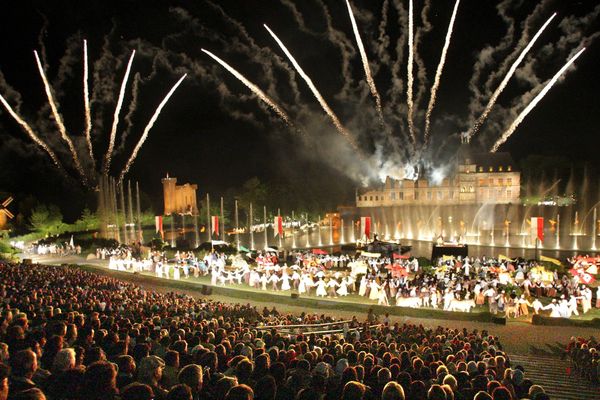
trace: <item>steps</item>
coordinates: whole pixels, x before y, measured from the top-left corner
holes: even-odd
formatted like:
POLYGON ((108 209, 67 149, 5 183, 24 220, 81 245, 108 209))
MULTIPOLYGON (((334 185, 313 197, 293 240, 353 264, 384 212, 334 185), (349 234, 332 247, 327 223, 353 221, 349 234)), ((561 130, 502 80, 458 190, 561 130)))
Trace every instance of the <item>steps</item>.
POLYGON ((600 399, 600 386, 595 386, 574 372, 570 374, 571 370, 569 361, 554 357, 526 355, 509 355, 512 369, 520 364, 525 370, 525 377, 532 380, 534 384, 541 385, 552 400, 596 400, 600 399))

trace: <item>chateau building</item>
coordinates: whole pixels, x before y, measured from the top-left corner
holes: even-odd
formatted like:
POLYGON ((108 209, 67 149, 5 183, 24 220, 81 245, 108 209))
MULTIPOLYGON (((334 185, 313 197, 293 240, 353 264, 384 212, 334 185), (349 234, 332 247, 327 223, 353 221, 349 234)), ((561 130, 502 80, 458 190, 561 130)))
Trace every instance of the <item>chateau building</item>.
POLYGON ((520 173, 509 153, 473 153, 466 149, 461 149, 456 159, 455 167, 451 175, 438 184, 434 184, 425 179, 413 180, 396 180, 388 177, 383 185, 379 187, 371 187, 358 190, 356 196, 356 207, 371 207, 413 205, 453 205, 476 204, 501 204, 518 203, 520 199, 520 173))
POLYGON ((164 215, 177 214, 188 214, 197 215, 198 211, 197 207, 196 196, 197 185, 187 183, 183 185, 177 185, 177 178, 171 177, 167 174, 166 178, 162 179, 164 195, 164 215))

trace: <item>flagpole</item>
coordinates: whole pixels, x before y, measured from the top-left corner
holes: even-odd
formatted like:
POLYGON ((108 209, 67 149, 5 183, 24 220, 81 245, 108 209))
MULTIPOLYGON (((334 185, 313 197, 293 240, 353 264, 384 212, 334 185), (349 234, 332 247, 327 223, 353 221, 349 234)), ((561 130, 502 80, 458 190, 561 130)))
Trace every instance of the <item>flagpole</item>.
MULTIPOLYGON (((278 223, 276 227, 275 228, 277 231, 279 239, 279 249, 281 249, 282 245, 282 232, 279 232, 279 221, 278 219, 278 223)), ((278 210, 278 218, 281 218, 280 211, 279 207, 278 210)))
POLYGON ((249 226, 250 240, 250 250, 254 250, 255 245, 254 242, 254 233, 252 228, 253 222, 253 206, 251 202, 250 204, 249 226))
POLYGON ((206 225, 207 235, 207 241, 211 243, 212 237, 212 228, 211 224, 210 207, 210 200, 209 195, 207 192, 206 199, 206 209, 207 221, 206 225))
POLYGON ((265 240, 264 246, 265 250, 268 246, 268 243, 267 228, 266 206, 263 207, 264 219, 264 242, 265 240))
POLYGON ((225 232, 224 213, 224 208, 223 197, 221 197, 220 200, 220 207, 221 223, 222 229, 221 233, 221 237, 222 241, 225 241, 225 232))
POLYGON ((239 223, 238 206, 238 202, 239 201, 235 200, 235 219, 236 239, 236 243, 237 249, 239 252, 240 248, 239 231, 239 223))

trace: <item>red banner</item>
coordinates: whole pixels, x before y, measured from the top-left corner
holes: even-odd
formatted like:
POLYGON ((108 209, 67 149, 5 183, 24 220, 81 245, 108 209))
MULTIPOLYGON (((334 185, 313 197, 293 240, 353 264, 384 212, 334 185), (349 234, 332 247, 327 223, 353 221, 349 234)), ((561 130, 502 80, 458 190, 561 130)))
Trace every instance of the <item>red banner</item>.
POLYGON ((531 236, 540 240, 541 243, 543 243, 544 237, 544 218, 540 217, 532 217, 531 220, 531 236))
POLYGON ((273 229, 274 227, 274 236, 278 236, 278 235, 282 236, 283 234, 283 219, 281 216, 278 216, 274 217, 274 224, 273 229))
POLYGON ((219 233, 219 217, 217 216, 212 216, 211 219, 211 224, 212 228, 211 232, 217 235, 218 237, 219 233))
POLYGON ((370 238, 371 230, 371 217, 361 217, 361 236, 364 235, 368 239, 370 238))
POLYGON ((155 231, 156 233, 160 233, 162 238, 164 238, 163 223, 163 216, 155 216, 155 231))

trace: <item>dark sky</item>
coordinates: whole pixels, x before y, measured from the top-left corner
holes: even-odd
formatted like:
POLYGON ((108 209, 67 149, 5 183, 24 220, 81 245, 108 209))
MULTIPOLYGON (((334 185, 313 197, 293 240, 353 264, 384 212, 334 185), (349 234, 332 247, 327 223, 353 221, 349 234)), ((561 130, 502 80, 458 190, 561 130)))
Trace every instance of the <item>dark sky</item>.
MULTIPOLYGON (((382 137, 369 94, 344 0, 237 0, 215 1, 216 6, 200 0, 178 2, 121 0, 117 1, 12 1, 3 3, 0 27, 0 68, 7 83, 22 95, 21 115, 56 149, 71 175, 76 177, 65 146, 49 114, 32 51, 45 49, 48 69, 68 129, 84 159, 81 41, 87 38, 91 65, 97 76, 90 75, 94 118, 93 140, 98 163, 105 151, 117 94, 131 49, 137 50, 120 120, 112 174, 118 174, 161 98, 184 72, 189 75, 164 109, 128 176, 138 181, 156 204, 160 204, 160 178, 167 173, 198 184, 201 192, 222 193, 254 176, 276 185, 283 182, 332 204, 346 201, 357 184, 346 169, 347 157, 337 158, 335 145, 341 140, 300 77, 294 79, 299 91, 295 93, 286 69, 292 66, 261 24, 267 23, 281 38, 367 153, 372 154, 382 137), (203 46, 229 62, 287 110, 298 127, 309 134, 306 142, 282 123, 239 82, 200 50, 203 46), (128 122, 135 73, 140 74, 135 108, 128 122), (303 28, 287 3, 294 4, 305 23, 303 28), (351 48, 346 50, 330 37, 344 38, 351 48), (328 31, 327 12, 333 25, 328 31)), ((435 147, 469 126, 470 81, 485 46, 494 48, 475 85, 483 91, 488 76, 502 67, 502 61, 513 54, 523 33, 523 21, 529 21, 531 36, 555 10, 559 15, 538 42, 525 62, 531 69, 522 68, 511 81, 480 135, 487 148, 524 106, 520 97, 551 77, 583 42, 589 47, 563 81, 555 86, 520 126, 503 148, 519 160, 530 154, 540 154, 598 166, 598 152, 600 44, 588 38, 599 34, 598 11, 595 1, 462 1, 459 11, 432 122, 435 147), (514 34, 511 38, 509 25, 498 14, 498 4, 514 24, 514 34)), ((84 194, 76 180, 58 175, 46 155, 34 145, 3 108, 0 112, 0 191, 35 195, 40 202, 59 203, 66 214, 77 213, 92 196, 84 194)), ((407 48, 404 41, 399 71, 404 86, 400 96, 391 94, 392 64, 397 56, 396 43, 406 28, 397 22, 400 16, 391 0, 385 33, 391 44, 377 51, 383 0, 356 0, 352 1, 392 134, 401 137, 405 122, 407 48)), ((415 94, 424 83, 416 125, 422 130, 422 118, 454 2, 435 0, 426 15, 432 26, 431 32, 422 32, 417 50, 426 69, 427 81, 415 80, 415 94)), ((415 0, 415 28, 424 27, 420 16, 424 1, 415 0)), ((493 91, 503 75, 490 82, 493 91)), ((0 93, 10 98, 4 84, 0 93)), ((407 9, 408 1, 398 1, 407 9)))

